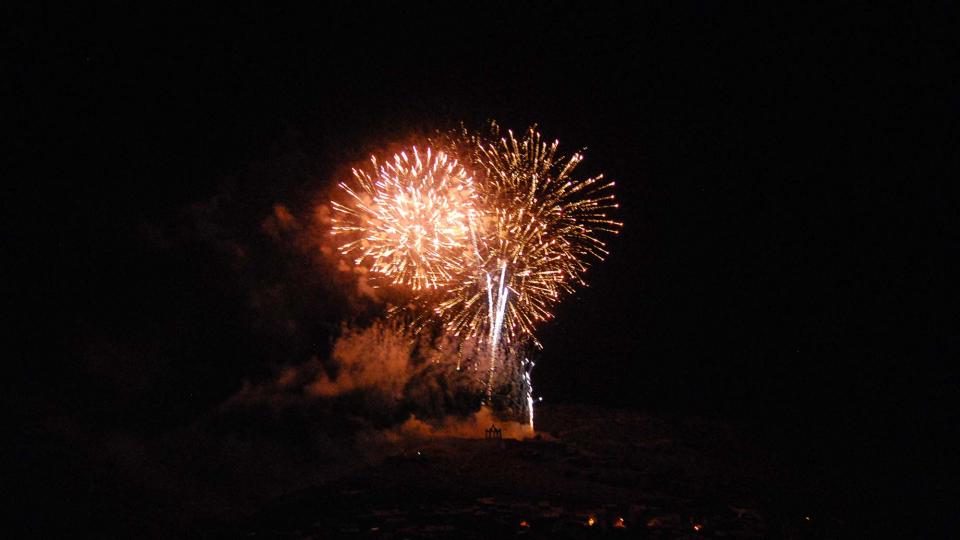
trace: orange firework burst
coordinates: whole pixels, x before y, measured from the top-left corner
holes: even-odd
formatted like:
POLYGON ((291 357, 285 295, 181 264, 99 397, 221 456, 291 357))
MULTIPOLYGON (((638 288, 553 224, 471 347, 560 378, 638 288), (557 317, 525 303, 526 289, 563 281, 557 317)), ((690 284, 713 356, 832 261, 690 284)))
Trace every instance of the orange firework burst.
POLYGON ((390 284, 408 287, 415 291, 444 287, 461 274, 470 257, 470 226, 475 214, 474 204, 476 198, 472 178, 458 162, 443 152, 435 152, 428 147, 423 154, 414 146, 410 153, 402 152, 394 156, 393 161, 382 165, 372 156, 370 170, 352 169, 353 183, 340 182, 339 186, 347 196, 344 203, 333 201, 334 212, 332 234, 344 237, 339 249, 342 254, 352 257, 355 265, 367 265, 373 275, 388 279, 390 284))

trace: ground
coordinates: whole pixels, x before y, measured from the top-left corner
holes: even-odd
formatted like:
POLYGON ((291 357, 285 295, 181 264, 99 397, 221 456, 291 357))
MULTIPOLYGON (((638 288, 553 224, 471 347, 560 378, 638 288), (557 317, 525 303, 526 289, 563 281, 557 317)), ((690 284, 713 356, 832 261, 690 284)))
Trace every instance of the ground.
POLYGON ((380 452, 365 465, 320 479, 313 485, 278 497, 248 517, 219 531, 225 536, 269 538, 456 538, 641 536, 651 538, 831 538, 848 536, 848 525, 819 480, 803 473, 803 468, 786 463, 742 431, 724 423, 701 418, 665 416, 578 406, 540 407, 537 419, 538 438, 527 440, 485 440, 450 438, 379 442, 380 452))

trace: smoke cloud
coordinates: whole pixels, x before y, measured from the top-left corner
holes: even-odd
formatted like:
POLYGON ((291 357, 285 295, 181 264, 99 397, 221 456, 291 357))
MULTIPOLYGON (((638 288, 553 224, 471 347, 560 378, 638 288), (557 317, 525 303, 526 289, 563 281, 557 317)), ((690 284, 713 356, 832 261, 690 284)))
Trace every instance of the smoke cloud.
POLYGON ((413 416, 398 427, 386 433, 388 438, 411 438, 418 437, 422 438, 443 437, 470 438, 485 438, 486 430, 493 426, 501 430, 503 438, 522 439, 527 438, 533 435, 531 428, 526 424, 515 421, 504 421, 496 417, 492 410, 486 406, 482 406, 478 411, 468 417, 449 417, 437 422, 426 422, 413 416))
POLYGON ((364 328, 344 326, 326 363, 317 356, 298 366, 285 366, 270 380, 256 384, 247 382, 240 391, 225 403, 223 409, 227 414, 268 410, 275 415, 297 417, 319 430, 338 430, 363 437, 378 436, 391 440, 408 437, 483 437, 486 429, 496 423, 506 437, 522 438, 533 434, 526 424, 500 421, 491 409, 482 405, 484 372, 462 357, 465 348, 456 346, 446 337, 434 339, 414 335, 397 322, 379 320, 364 328))
POLYGON ((347 292, 350 303, 358 308, 367 300, 378 304, 384 300, 378 290, 368 283, 368 270, 365 266, 348 264, 340 256, 330 234, 331 216, 331 205, 319 198, 303 219, 297 219, 288 207, 282 204, 273 204, 272 213, 262 221, 261 230, 273 240, 306 257, 320 273, 329 277, 332 281, 341 285, 348 285, 341 290, 347 292))

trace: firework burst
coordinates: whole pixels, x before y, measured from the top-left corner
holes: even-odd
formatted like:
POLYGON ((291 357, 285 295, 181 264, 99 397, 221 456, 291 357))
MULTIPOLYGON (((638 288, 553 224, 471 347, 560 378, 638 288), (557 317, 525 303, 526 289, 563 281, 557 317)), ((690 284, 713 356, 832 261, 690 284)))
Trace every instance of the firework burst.
POLYGON ((486 133, 476 134, 464 130, 444 138, 448 147, 464 159, 477 175, 478 208, 482 210, 472 229, 472 249, 476 264, 451 284, 449 294, 433 308, 452 332, 468 336, 486 336, 494 349, 502 339, 507 345, 529 341, 539 346, 534 334, 535 325, 552 317, 552 310, 564 295, 572 293, 576 286, 585 285, 583 276, 592 261, 602 260, 607 253, 601 236, 606 233, 617 234, 622 224, 608 217, 609 212, 618 206, 611 192, 614 182, 604 182, 602 175, 578 179, 575 170, 584 157, 579 152, 567 157, 558 154, 558 142, 546 143, 533 126, 518 139, 510 130, 503 135, 495 122, 486 133))
POLYGON ((443 152, 435 152, 428 147, 423 154, 414 146, 411 151, 396 154, 391 162, 381 164, 372 156, 370 169, 352 169, 352 183, 342 182, 338 186, 346 196, 344 202, 332 202, 334 212, 332 234, 343 237, 338 249, 343 255, 351 257, 355 265, 366 265, 372 273, 391 284, 406 287, 416 291, 447 286, 453 278, 463 273, 464 265, 470 262, 470 227, 476 212, 474 205, 476 198, 472 178, 458 162, 443 152))

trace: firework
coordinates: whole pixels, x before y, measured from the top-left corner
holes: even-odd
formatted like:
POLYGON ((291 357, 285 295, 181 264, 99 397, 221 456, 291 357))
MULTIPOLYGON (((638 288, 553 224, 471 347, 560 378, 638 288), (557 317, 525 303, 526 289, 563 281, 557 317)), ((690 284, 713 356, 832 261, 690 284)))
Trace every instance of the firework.
MULTIPOLYGON (((537 324, 551 318, 553 308, 566 295, 585 284, 583 277, 591 263, 607 255, 602 235, 618 233, 622 224, 609 218, 608 212, 618 207, 611 192, 615 183, 603 181, 603 175, 581 178, 574 173, 584 156, 578 152, 564 158, 558 152, 558 142, 546 143, 533 126, 518 139, 510 130, 503 135, 495 122, 481 134, 462 129, 442 136, 435 141, 444 152, 427 151, 424 158, 414 147, 411 159, 403 152, 383 167, 373 158, 371 171, 353 170, 354 185, 339 184, 348 197, 347 203, 333 203, 335 211, 333 234, 345 236, 339 250, 396 285, 406 286, 416 292, 414 303, 462 341, 479 342, 488 354, 487 401, 491 401, 495 370, 507 351, 523 350, 529 342, 541 347, 533 332, 537 324)), ((529 362, 520 371, 531 426, 533 409, 529 362)))
POLYGON ((539 346, 534 334, 535 325, 552 317, 552 310, 564 295, 572 293, 577 285, 585 285, 583 276, 592 261, 602 260, 607 253, 601 237, 604 233, 617 234, 622 224, 609 218, 608 213, 618 205, 610 191, 615 182, 604 182, 602 175, 577 179, 574 171, 584 156, 579 152, 567 157, 558 155, 558 141, 547 144, 533 126, 519 140, 510 130, 502 137, 498 125, 492 123, 488 131, 481 135, 462 131, 446 138, 449 147, 460 154, 477 175, 478 208, 482 210, 472 227, 473 259, 478 263, 450 285, 448 296, 435 307, 435 311, 444 321, 448 329, 459 335, 472 336, 485 335, 494 348, 502 340, 507 344, 529 340, 539 346))
POLYGON ((342 236, 339 252, 352 258, 355 265, 366 265, 373 275, 387 280, 390 284, 407 287, 415 291, 442 287, 461 274, 470 257, 470 225, 475 218, 475 195, 472 178, 458 162, 443 152, 435 152, 429 148, 422 154, 415 146, 409 154, 405 151, 395 155, 392 162, 381 164, 372 156, 370 169, 352 169, 352 183, 340 182, 339 187, 346 196, 344 202, 332 202, 334 213, 332 234, 342 236))

